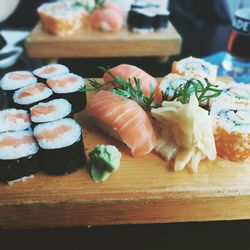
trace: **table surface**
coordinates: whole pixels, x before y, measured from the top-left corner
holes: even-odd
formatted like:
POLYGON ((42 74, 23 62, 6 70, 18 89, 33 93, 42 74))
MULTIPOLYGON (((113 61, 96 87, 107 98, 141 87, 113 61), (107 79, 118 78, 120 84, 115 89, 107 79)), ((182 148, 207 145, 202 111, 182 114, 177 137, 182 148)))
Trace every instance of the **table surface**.
POLYGON ((98 129, 91 120, 87 110, 76 115, 76 120, 82 125, 84 136, 84 141, 87 155, 97 144, 112 144, 117 146, 122 153, 122 159, 120 169, 111 176, 106 182, 97 184, 92 181, 86 166, 73 174, 62 176, 48 176, 42 173, 36 174, 34 178, 24 183, 18 183, 11 186, 0 184, 0 228, 34 228, 91 225, 100 225, 146 223, 157 223, 191 221, 233 220, 250 218, 250 172, 249 163, 236 163, 225 160, 219 157, 214 162, 205 160, 201 162, 198 174, 193 174, 186 170, 179 172, 174 172, 171 168, 171 163, 163 160, 160 156, 153 152, 145 156, 136 158, 131 157, 128 148, 123 144, 113 139, 98 129))
POLYGON ((180 36, 170 22, 166 30, 149 33, 140 34, 131 32, 129 30, 125 29, 119 32, 113 33, 91 30, 93 29, 85 29, 71 35, 60 37, 51 35, 43 31, 42 25, 39 23, 31 33, 30 37, 27 40, 27 51, 30 57, 41 58, 55 58, 82 57, 80 58, 89 57, 120 57, 135 56, 133 57, 142 56, 166 56, 178 54, 180 52, 181 40, 180 36))

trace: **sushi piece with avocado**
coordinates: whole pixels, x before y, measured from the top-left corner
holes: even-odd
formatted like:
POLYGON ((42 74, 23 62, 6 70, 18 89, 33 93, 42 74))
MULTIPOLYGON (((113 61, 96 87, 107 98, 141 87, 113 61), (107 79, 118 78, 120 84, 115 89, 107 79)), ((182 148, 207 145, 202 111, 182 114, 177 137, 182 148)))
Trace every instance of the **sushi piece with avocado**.
POLYGON ((111 145, 97 145, 93 151, 89 153, 90 159, 90 165, 91 169, 90 170, 92 178, 95 182, 101 182, 106 180, 113 172, 117 171, 120 165, 121 154, 117 148, 115 146, 111 145))

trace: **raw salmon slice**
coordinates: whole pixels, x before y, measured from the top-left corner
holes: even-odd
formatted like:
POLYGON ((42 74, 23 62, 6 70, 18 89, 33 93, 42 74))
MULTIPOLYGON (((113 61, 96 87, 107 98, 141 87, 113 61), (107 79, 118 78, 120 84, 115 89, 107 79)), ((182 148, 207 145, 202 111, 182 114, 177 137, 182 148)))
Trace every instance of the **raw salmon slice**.
POLYGON ((21 138, 20 139, 14 138, 10 136, 8 136, 4 137, 4 138, 0 140, 0 147, 17 147, 21 145, 22 144, 30 144, 34 143, 34 140, 32 136, 24 136, 21 138))
POLYGON ((49 114, 54 112, 55 110, 56 112, 56 107, 54 105, 50 105, 48 106, 36 106, 31 109, 31 116, 37 116, 49 114))
POLYGON ((43 69, 43 70, 39 73, 43 75, 44 74, 49 74, 53 73, 58 69, 54 66, 47 66, 47 67, 43 69))
POLYGON ((106 129, 108 128, 110 133, 114 134, 130 148, 133 156, 141 156, 150 153, 154 149, 156 142, 156 138, 154 130, 150 121, 145 111, 134 101, 117 95, 105 90, 101 90, 89 100, 89 111, 91 115, 99 121, 106 129))
POLYGON ((44 90, 46 87, 45 85, 41 83, 38 83, 32 86, 27 88, 18 95, 18 98, 24 98, 28 96, 33 96, 38 93, 44 91, 44 90))
MULTIPOLYGON (((155 78, 150 75, 141 69, 133 65, 125 64, 121 64, 111 69, 110 69, 113 75, 124 78, 126 80, 131 79, 134 87, 135 87, 135 83, 134 78, 140 79, 141 88, 145 96, 149 97, 151 93, 151 87, 153 88, 154 92, 154 101, 158 103, 158 102, 161 103, 162 99, 162 95, 155 78)), ((103 78, 106 83, 110 81, 114 80, 108 73, 104 73, 103 78)))
POLYGON ((10 122, 16 122, 16 121, 21 119, 25 121, 25 122, 29 122, 29 117, 27 115, 23 114, 20 113, 16 114, 7 113, 5 116, 5 119, 10 122))
POLYGON ((66 79, 62 79, 52 80, 53 79, 48 80, 48 83, 49 87, 54 88, 61 87, 59 88, 64 88, 69 84, 73 84, 77 82, 78 80, 78 78, 73 76, 69 76, 69 77, 64 78, 66 79))
POLYGON ((29 74, 24 74, 13 72, 9 77, 10 79, 15 80, 26 80, 30 78, 32 76, 29 74))
POLYGON ((61 125, 51 130, 47 129, 45 129, 37 135, 36 136, 37 140, 53 140, 59 137, 61 133, 62 134, 63 134, 71 130, 73 128, 67 125, 61 125))

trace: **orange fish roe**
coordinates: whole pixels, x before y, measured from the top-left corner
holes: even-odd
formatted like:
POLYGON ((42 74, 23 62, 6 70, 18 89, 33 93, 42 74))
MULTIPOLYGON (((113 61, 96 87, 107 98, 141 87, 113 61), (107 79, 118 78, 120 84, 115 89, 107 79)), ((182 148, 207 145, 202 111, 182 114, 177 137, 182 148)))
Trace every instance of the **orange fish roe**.
POLYGON ((250 158, 250 134, 244 134, 237 132, 229 132, 225 130, 225 129, 221 127, 217 127, 215 134, 215 138, 217 153, 220 156, 226 159, 228 159, 232 161, 244 161, 250 158))
POLYGON ((66 125, 61 125, 51 130, 45 129, 35 137, 39 140, 53 140, 57 138, 61 134, 63 134, 73 129, 71 128, 73 127, 66 125))

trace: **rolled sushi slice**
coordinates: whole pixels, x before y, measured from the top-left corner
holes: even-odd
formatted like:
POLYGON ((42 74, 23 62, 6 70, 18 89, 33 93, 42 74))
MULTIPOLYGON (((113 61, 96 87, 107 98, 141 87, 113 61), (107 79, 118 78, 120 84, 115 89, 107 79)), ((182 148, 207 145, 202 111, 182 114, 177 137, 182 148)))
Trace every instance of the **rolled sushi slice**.
POLYGON ((143 9, 139 8, 137 9, 133 9, 128 12, 128 17, 127 22, 129 27, 133 32, 140 33, 145 33, 154 31, 154 24, 156 15, 155 11, 151 11, 150 9, 143 9))
POLYGON ((89 104, 89 111, 99 127, 112 136, 119 140, 123 142, 130 148, 133 157, 145 155, 151 152, 154 148, 156 144, 156 137, 155 132, 151 123, 145 111, 134 101, 117 95, 105 90, 101 90, 90 99, 89 104))
POLYGON ((170 15, 169 11, 165 10, 164 11, 162 10, 158 10, 156 13, 155 19, 154 22, 154 29, 157 30, 163 30, 167 28, 168 27, 169 13, 170 15))
POLYGON ((9 105, 7 106, 11 107, 13 104, 13 95, 14 91, 20 88, 33 84, 37 81, 37 79, 31 72, 27 71, 13 71, 15 72, 10 72, 4 75, 2 79, 0 85, 2 89, 6 92, 8 100, 9 105))
POLYGON ((30 107, 35 105, 42 100, 47 101, 48 101, 52 98, 53 92, 53 91, 44 84, 42 83, 36 83, 34 84, 33 84, 15 91, 13 97, 14 103, 17 108, 26 109, 24 110, 29 110, 30 107))
POLYGON ((250 107, 248 106, 237 105, 232 103, 226 103, 222 101, 216 101, 213 105, 210 113, 212 118, 215 125, 215 137, 216 147, 218 155, 228 160, 240 162, 245 161, 249 161, 250 157, 250 107))
POLYGON ((183 59, 179 61, 175 61, 172 66, 172 73, 178 74, 182 76, 188 76, 192 77, 194 74, 204 78, 208 78, 212 83, 216 81, 217 75, 218 66, 214 65, 211 64, 201 59, 197 58, 195 58, 191 56, 183 59))
POLYGON ((72 105, 73 112, 77 113, 78 112, 82 111, 86 106, 86 92, 82 90, 85 85, 84 79, 80 76, 75 74, 70 73, 64 75, 58 76, 48 79, 47 83, 50 88, 56 93, 55 97, 67 99, 72 105))
POLYGON ((28 114, 27 111, 23 110, 11 109, 5 109, 7 110, 0 111, 0 133, 3 132, 12 131, 23 130, 27 129, 31 126, 31 122, 28 114))
POLYGON ((37 140, 40 147, 40 157, 41 169, 45 172, 52 175, 62 175, 70 173, 75 171, 85 165, 86 159, 83 141, 81 133, 81 128, 79 124, 74 120, 69 118, 59 120, 55 121, 41 124, 37 125, 34 129, 34 134, 37 140))
POLYGON ((69 69, 65 66, 61 64, 50 64, 45 66, 44 66, 33 71, 33 74, 37 76, 38 77, 38 81, 41 82, 46 83, 47 79, 57 76, 69 73, 69 69))
POLYGON ((9 132, 1 133, 0 136, 0 181, 5 182, 10 182, 10 184, 16 181, 16 180, 23 181, 34 174, 38 171, 38 152, 39 148, 34 138, 31 130, 23 130, 21 131, 9 132))
POLYGON ((63 99, 57 99, 47 102, 42 102, 34 106, 30 109, 31 120, 36 126, 39 122, 40 123, 48 122, 58 120, 64 118, 73 118, 72 110, 72 106, 67 100, 63 99))

